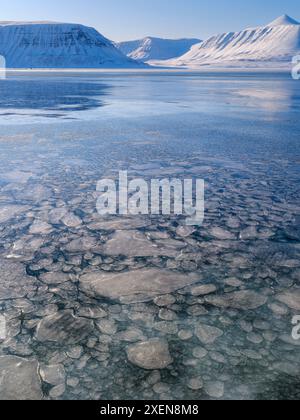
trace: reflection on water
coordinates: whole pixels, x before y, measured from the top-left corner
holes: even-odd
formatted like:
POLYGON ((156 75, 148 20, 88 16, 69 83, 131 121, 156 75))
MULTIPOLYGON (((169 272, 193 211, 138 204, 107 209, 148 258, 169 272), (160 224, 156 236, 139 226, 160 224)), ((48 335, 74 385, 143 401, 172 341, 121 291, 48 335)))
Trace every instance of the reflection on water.
POLYGON ((18 116, 27 117, 32 117, 38 114, 42 117, 47 118, 51 117, 56 118, 67 116, 79 111, 87 111, 104 106, 103 98, 107 93, 109 86, 101 83, 94 83, 83 80, 77 80, 73 78, 52 78, 46 81, 44 78, 29 78, 19 79, 10 77, 0 82, 0 93, 1 97, 0 106, 0 119, 4 117, 14 117, 18 116))
POLYGON ((0 340, 0 399, 12 394, 35 398, 64 399, 262 399, 300 399, 299 341, 292 339, 293 317, 300 314, 300 232, 299 228, 300 138, 299 99, 300 85, 284 76, 234 75, 158 74, 145 76, 137 74, 79 74, 75 76, 12 77, 0 87, 7 95, 1 96, 0 171, 0 314, 6 323, 6 337, 0 340), (120 169, 127 169, 131 177, 155 178, 159 177, 204 178, 206 182, 206 212, 204 226, 186 227, 183 218, 163 216, 139 217, 100 217, 96 210, 95 184, 100 178, 115 177, 120 169), (53 112, 60 116, 50 121, 43 116, 53 112), (9 378, 22 375, 11 389, 9 378), (11 112, 26 114, 21 117, 3 115, 11 112), (73 121, 62 120, 62 114, 73 121))
POLYGON ((251 107, 264 109, 270 112, 270 113, 274 112, 291 111, 294 107, 298 109, 300 102, 300 98, 297 93, 293 87, 293 83, 288 84, 282 81, 282 82, 276 84, 275 89, 270 89, 270 86, 254 86, 250 88, 237 90, 236 94, 243 98, 247 99, 247 105, 251 107))

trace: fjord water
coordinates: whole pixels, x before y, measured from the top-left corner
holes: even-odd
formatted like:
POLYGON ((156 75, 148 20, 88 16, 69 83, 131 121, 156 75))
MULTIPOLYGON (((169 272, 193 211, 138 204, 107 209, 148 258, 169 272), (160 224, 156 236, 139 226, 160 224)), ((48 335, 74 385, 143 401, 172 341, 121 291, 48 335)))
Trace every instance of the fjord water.
POLYGON ((0 387, 0 397, 25 395, 29 398, 69 399, 300 399, 299 340, 292 336, 294 316, 300 315, 300 200, 300 83, 285 74, 140 72, 134 73, 97 73, 15 73, 0 81, 0 314, 6 320, 6 337, 0 337, 0 363, 4 379, 0 387), (184 218, 172 216, 100 217, 96 210, 96 182, 102 178, 115 178, 120 170, 128 170, 130 177, 157 178, 204 178, 206 183, 206 212, 203 227, 186 227, 184 218), (15 375, 20 358, 22 363, 21 380, 11 386, 9 378, 15 375), (111 286, 103 293, 97 279, 105 280, 111 286), (157 277, 169 281, 168 290, 155 281, 157 277))

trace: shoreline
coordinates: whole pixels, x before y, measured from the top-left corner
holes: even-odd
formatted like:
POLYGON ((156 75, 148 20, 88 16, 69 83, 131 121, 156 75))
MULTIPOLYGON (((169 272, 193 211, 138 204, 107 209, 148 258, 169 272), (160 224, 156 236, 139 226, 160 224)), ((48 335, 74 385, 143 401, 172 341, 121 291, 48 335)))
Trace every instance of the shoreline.
POLYGON ((173 74, 216 74, 220 73, 255 74, 290 74, 293 68, 242 68, 214 67, 192 68, 168 68, 156 67, 158 68, 140 69, 105 68, 93 69, 82 68, 78 69, 74 68, 35 68, 37 69, 20 68, 16 69, 12 68, 5 70, 6 74, 21 73, 33 73, 31 74, 40 73, 83 73, 92 74, 90 73, 99 74, 103 73, 142 74, 155 74, 160 73, 173 74))

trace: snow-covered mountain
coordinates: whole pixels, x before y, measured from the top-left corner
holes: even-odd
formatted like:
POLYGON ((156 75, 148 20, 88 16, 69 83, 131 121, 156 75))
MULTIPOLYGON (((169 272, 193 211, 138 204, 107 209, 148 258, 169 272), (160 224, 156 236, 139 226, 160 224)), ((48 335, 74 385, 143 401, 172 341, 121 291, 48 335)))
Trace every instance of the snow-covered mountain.
POLYGON ((0 55, 4 56, 6 60, 6 64, 8 68, 122 68, 141 67, 142 65, 129 58, 116 48, 113 43, 100 34, 93 28, 88 27, 78 24, 43 22, 0 22, 0 55))
POLYGON ((117 48, 119 48, 124 54, 133 59, 141 61, 161 60, 165 60, 179 57, 188 52, 193 45, 197 44, 202 41, 198 39, 180 39, 176 40, 170 39, 165 39, 150 37, 148 37, 143 39, 132 41, 116 43, 117 48))
POLYGON ((293 56, 300 53, 300 23, 286 15, 283 15, 266 26, 254 28, 249 28, 240 32, 232 32, 214 36, 203 42, 192 47, 190 51, 178 59, 161 62, 156 64, 168 66, 195 68, 200 68, 204 66, 229 67, 287 67, 291 62, 293 56))

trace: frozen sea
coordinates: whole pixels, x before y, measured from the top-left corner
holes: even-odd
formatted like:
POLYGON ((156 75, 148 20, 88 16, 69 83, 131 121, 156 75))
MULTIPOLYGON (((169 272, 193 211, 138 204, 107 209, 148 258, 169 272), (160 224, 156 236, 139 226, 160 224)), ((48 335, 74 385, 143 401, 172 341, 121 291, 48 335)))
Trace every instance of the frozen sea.
POLYGON ((0 80, 0 367, 1 371, 0 398, 57 399, 145 399, 149 400, 264 399, 300 399, 299 317, 300 312, 300 83, 286 74, 161 72, 27 73, 9 73, 6 80, 0 80), (102 178, 115 178, 119 170, 127 170, 131 178, 203 178, 206 183, 205 221, 202 226, 187 228, 183 217, 173 216, 100 217, 96 209, 96 182, 102 178))

